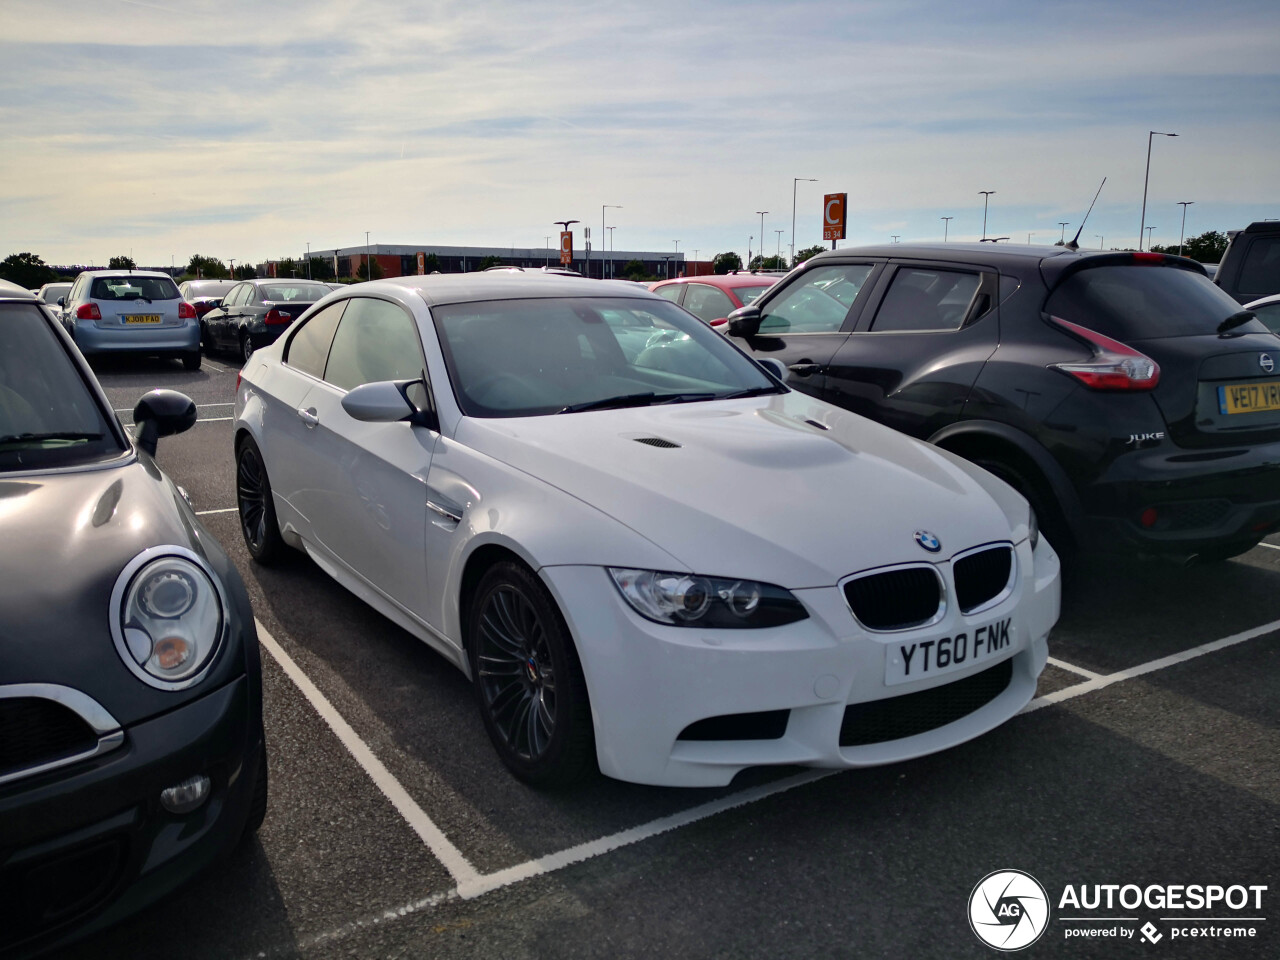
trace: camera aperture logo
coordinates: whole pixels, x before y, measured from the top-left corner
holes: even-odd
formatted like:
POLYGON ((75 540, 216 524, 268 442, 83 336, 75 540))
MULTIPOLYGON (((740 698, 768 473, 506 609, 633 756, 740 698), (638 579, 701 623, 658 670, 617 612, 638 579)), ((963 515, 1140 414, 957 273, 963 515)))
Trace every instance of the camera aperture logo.
POLYGON ((1020 950, 1036 942, 1047 929, 1049 917, 1049 900, 1044 887, 1032 876, 1022 871, 1007 869, 990 873, 976 885, 969 898, 968 911, 970 926, 976 936, 990 947, 1006 952, 1020 950))

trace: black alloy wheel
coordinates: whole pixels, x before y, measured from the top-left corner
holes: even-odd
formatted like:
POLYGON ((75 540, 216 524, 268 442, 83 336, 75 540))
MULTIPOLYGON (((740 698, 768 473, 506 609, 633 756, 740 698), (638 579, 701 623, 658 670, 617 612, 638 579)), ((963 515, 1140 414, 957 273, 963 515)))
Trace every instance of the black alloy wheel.
POLYGON ((247 362, 251 357, 254 351, 254 346, 251 336, 246 332, 242 331, 240 335, 240 354, 243 362, 247 362))
POLYGON ((594 739, 585 683, 572 641, 549 593, 534 573, 518 563, 503 562, 490 569, 478 585, 471 608, 468 628, 473 677, 486 729, 501 758, 517 777, 536 786, 555 787, 567 785, 579 779, 595 763, 594 739))
POLYGON ((237 501, 242 533, 247 548, 253 559, 262 564, 269 565, 277 560, 285 547, 279 528, 266 469, 256 443, 246 436, 237 450, 237 501))
POLYGON ((973 463, 993 474, 1013 488, 1026 499, 1037 520, 1040 530, 1065 564, 1074 560, 1077 554, 1077 545, 1057 502, 1043 492, 1045 484, 1039 482, 1021 469, 1002 460, 986 459, 973 459, 973 463))

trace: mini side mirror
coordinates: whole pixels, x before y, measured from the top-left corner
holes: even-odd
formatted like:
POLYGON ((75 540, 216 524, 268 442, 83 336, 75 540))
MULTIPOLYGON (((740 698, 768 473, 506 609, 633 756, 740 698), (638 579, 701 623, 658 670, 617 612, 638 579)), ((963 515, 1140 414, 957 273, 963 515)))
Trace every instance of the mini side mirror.
POLYGON ((751 304, 737 309, 730 313, 728 319, 728 331, 730 335, 738 337, 752 337, 758 333, 762 318, 760 308, 751 304))
POLYGON ((137 403, 133 411, 133 419, 136 426, 135 439, 141 448, 154 458, 159 438, 184 432, 197 422, 197 409, 193 400, 182 393, 166 389, 155 389, 144 395, 137 403))

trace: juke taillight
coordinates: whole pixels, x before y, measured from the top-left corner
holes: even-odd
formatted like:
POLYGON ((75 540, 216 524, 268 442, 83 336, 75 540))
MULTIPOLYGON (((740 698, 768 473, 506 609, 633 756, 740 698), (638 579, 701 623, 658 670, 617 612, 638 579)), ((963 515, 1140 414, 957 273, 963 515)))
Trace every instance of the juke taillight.
POLYGON ((1072 376, 1091 389, 1106 391, 1148 391, 1154 389, 1160 379, 1160 368, 1154 360, 1126 345, 1089 329, 1058 317, 1049 316, 1050 322, 1089 345, 1094 351, 1093 359, 1085 361, 1069 361, 1050 365, 1072 376))

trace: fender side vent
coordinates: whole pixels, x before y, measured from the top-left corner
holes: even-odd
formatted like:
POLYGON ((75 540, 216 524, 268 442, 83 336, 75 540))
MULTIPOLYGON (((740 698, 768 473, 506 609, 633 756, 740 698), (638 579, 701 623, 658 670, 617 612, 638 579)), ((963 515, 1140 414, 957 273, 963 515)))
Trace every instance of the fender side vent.
POLYGON ((638 442, 646 444, 654 447, 666 449, 675 448, 680 448, 682 445, 659 437, 640 437, 634 439, 638 442))
POLYGON ((821 430, 828 431, 830 430, 830 426, 812 419, 806 419, 804 422, 809 425, 821 430))

